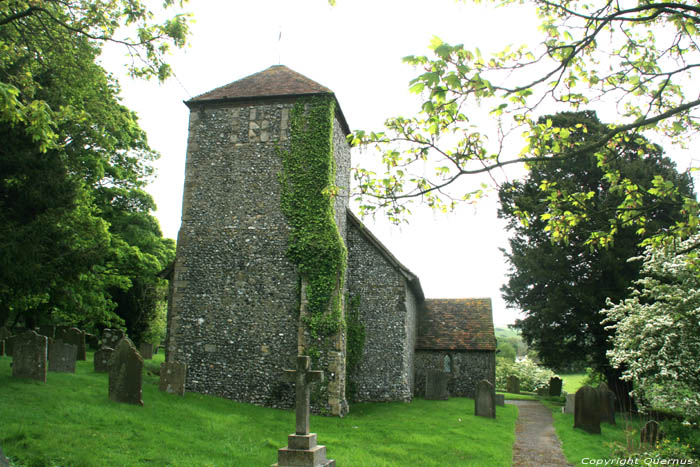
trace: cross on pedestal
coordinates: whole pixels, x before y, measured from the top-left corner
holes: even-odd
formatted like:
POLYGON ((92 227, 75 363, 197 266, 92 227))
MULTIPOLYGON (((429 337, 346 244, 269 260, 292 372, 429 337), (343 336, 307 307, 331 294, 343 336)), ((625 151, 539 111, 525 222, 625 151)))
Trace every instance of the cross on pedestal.
POLYGON ((285 370, 284 377, 289 382, 295 382, 296 388, 296 435, 309 435, 310 396, 310 389, 311 383, 323 381, 323 371, 314 370, 310 370, 310 357, 299 355, 297 358, 297 370, 285 370))

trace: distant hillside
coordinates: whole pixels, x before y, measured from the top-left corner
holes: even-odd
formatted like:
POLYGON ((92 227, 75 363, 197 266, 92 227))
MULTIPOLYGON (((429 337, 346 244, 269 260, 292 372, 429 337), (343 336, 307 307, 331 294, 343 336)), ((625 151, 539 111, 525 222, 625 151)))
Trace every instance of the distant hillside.
POLYGON ((495 335, 498 338, 502 338, 519 337, 519 332, 506 327, 494 327, 495 335))

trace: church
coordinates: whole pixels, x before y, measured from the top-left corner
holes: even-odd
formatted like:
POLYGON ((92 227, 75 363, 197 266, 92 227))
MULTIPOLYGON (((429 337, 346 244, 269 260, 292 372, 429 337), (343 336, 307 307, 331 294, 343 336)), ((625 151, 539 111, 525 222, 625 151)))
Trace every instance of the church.
POLYGON ((349 209, 351 150, 346 138, 351 132, 333 91, 284 66, 277 65, 186 101, 190 114, 181 225, 178 235, 176 259, 171 269, 165 360, 187 364, 186 390, 264 406, 288 408, 294 405, 294 388, 282 378, 285 369, 294 369, 297 354, 311 355, 313 369, 324 371, 324 381, 313 386, 312 408, 315 412, 343 417, 349 410, 348 401, 407 401, 425 394, 426 371, 439 370, 448 373, 448 389, 451 396, 473 397, 478 380, 495 381, 495 341, 490 298, 455 299, 426 299, 418 277, 401 263, 349 209))

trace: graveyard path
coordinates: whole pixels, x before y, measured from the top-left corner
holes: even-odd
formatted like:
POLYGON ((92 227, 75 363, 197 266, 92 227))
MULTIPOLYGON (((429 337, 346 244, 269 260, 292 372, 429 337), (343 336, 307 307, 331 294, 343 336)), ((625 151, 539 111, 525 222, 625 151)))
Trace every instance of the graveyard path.
POLYGON ((518 406, 519 413, 516 425, 516 440, 513 447, 513 454, 512 467, 535 467, 550 466, 563 467, 572 465, 567 463, 562 451, 560 442, 553 427, 553 418, 550 410, 538 401, 511 400, 506 402, 518 406))

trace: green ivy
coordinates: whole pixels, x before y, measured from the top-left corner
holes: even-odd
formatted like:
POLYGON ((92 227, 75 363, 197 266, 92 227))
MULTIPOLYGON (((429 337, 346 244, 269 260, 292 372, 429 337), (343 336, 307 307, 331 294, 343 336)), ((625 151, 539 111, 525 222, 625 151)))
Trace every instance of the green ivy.
POLYGON ((360 304, 360 295, 355 295, 346 301, 347 307, 346 313, 347 331, 347 366, 346 371, 348 376, 346 382, 346 393, 348 400, 354 400, 357 390, 354 376, 359 366, 363 353, 365 341, 365 327, 360 318, 359 310, 360 304))
POLYGON ((290 149, 281 152, 283 168, 281 176, 282 188, 282 209, 291 227, 287 255, 297 267, 301 277, 307 281, 308 316, 306 321, 311 337, 316 340, 336 334, 343 326, 342 305, 338 291, 342 290, 347 252, 335 221, 334 196, 336 191, 335 176, 335 163, 333 151, 333 126, 335 110, 335 99, 331 96, 298 99, 290 113, 290 149))

